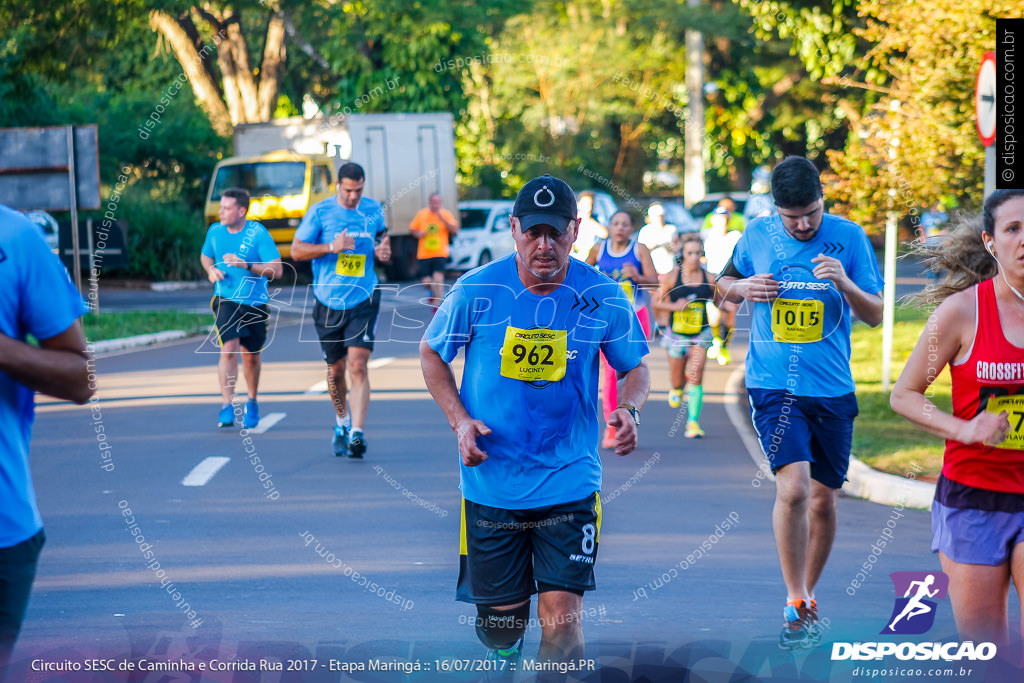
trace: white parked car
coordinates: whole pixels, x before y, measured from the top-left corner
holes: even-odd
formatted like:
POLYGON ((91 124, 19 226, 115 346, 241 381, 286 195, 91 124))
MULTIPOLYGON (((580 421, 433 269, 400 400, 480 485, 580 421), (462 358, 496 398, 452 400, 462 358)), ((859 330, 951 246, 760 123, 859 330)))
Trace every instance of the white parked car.
POLYGON ((46 211, 38 210, 34 210, 26 213, 26 217, 34 224, 38 227, 48 245, 53 253, 58 254, 58 224, 54 217, 46 211))
POLYGON ((452 270, 462 271, 469 270, 511 253, 516 249, 511 233, 509 217, 514 204, 513 200, 468 200, 459 202, 460 220, 460 229, 451 246, 448 267, 452 270))

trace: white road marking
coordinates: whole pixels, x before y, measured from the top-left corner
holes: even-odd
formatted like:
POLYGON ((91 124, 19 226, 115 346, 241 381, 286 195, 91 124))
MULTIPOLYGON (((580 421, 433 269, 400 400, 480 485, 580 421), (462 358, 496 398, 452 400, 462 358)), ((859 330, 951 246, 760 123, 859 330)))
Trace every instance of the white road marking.
MULTIPOLYGON (((328 390, 327 379, 318 382, 303 393, 306 395, 316 395, 326 393, 328 390)), ((374 369, 382 367, 396 360, 395 357, 383 357, 369 360, 366 367, 369 369, 374 369)))
POLYGON ((212 456, 206 458, 190 471, 182 481, 182 485, 192 487, 203 486, 225 465, 230 461, 230 458, 221 456, 212 456))
POLYGON ((266 416, 262 417, 257 427, 249 430, 250 433, 259 434, 263 434, 283 419, 286 415, 286 413, 280 412, 267 414, 266 416))
POLYGON ((312 395, 325 393, 328 389, 327 381, 326 379, 321 381, 314 385, 304 392, 306 396, 307 395, 312 395))

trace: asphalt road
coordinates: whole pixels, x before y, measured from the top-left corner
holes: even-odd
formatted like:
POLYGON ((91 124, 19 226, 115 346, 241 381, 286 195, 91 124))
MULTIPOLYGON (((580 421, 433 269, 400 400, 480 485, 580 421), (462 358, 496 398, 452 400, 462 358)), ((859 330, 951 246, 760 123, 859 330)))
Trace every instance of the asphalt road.
MULTIPOLYGON (((98 401, 85 407, 41 399, 33 439, 33 471, 48 539, 9 680, 174 680, 317 681, 478 680, 481 674, 456 671, 484 655, 469 620, 476 610, 453 599, 457 574, 460 503, 455 439, 423 384, 415 348, 430 313, 418 300, 423 289, 386 294, 371 377, 373 395, 367 430, 369 450, 363 462, 336 458, 329 453, 333 415, 324 387, 325 374, 311 322, 295 315, 283 315, 264 354, 261 399, 264 431, 247 443, 238 429, 219 430, 215 348, 200 339, 97 359, 98 401), (51 673, 34 669, 95 658, 136 670, 116 673, 51 673), (290 666, 298 671, 209 672, 212 660, 290 666), (330 670, 396 660, 426 667, 413 674, 330 670), (150 672, 140 660, 207 665, 207 671, 150 672), (204 463, 218 468, 209 477, 195 471, 204 463)), ((785 595, 770 529, 774 484, 764 480, 725 413, 726 382, 736 366, 709 366, 703 423, 706 439, 683 439, 684 413, 667 406, 667 366, 662 349, 654 349, 652 398, 642 413, 641 449, 627 457, 604 455, 604 516, 597 567, 598 589, 584 601, 588 659, 600 670, 583 681, 682 680, 688 669, 691 681, 854 681, 854 667, 878 662, 830 661, 831 641, 877 641, 895 603, 889 572, 940 569, 929 549, 930 515, 843 497, 836 545, 816 596, 829 627, 825 646, 793 656, 775 647, 785 595), (871 549, 885 532, 894 537, 879 553, 871 549)), ((930 633, 907 640, 956 640, 949 601, 941 601, 930 633)), ((527 639, 527 660, 536 653, 540 630, 532 626, 527 639)), ((734 342, 734 359, 743 358, 743 333, 734 342)), ((956 681, 997 680, 975 674, 956 681)), ((926 669, 940 664, 912 662, 926 669)))

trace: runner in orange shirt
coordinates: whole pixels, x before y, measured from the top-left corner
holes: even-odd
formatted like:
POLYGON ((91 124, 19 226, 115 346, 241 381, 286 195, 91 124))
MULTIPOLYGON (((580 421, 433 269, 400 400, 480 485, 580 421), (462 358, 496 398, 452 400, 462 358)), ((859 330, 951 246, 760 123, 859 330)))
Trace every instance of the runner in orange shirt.
POLYGON ((417 254, 419 265, 419 274, 423 283, 431 292, 431 304, 435 313, 443 296, 444 273, 449 253, 449 239, 458 233, 459 227, 453 215, 442 207, 442 200, 440 194, 434 193, 429 197, 429 206, 419 211, 414 218, 410 226, 412 234, 419 239, 417 254))

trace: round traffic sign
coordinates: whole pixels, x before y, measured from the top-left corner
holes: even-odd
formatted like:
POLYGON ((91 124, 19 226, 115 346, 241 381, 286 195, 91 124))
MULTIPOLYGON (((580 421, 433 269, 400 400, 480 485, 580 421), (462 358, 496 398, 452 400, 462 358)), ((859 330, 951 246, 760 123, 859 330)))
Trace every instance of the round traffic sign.
POLYGON ((997 84, 996 61, 995 52, 989 51, 984 54, 982 62, 977 72, 975 97, 976 127, 982 142, 985 147, 993 145, 996 138, 996 88, 997 84))

